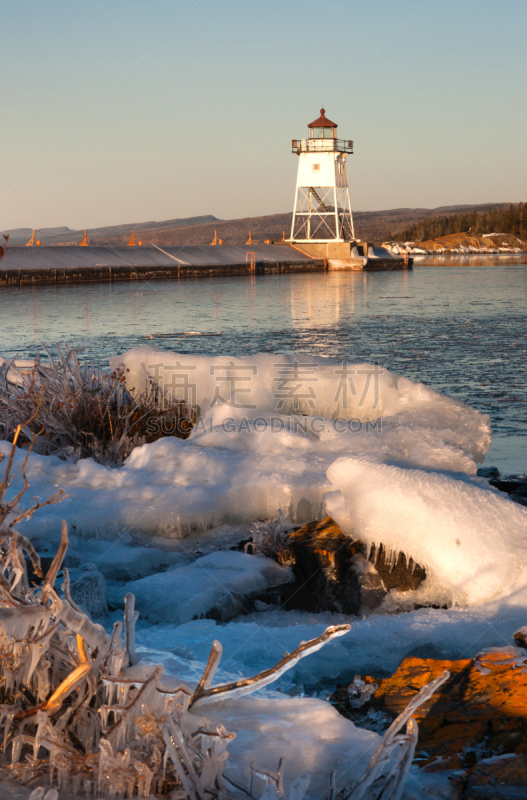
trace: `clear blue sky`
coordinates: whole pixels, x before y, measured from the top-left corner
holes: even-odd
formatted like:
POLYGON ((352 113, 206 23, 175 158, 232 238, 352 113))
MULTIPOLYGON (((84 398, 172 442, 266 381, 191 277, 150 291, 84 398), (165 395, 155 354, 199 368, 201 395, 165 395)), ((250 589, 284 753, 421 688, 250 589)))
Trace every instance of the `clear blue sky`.
POLYGON ((526 200, 527 132, 526 56, 527 2, 519 0, 368 0, 117 0, 3 0, 2 9, 0 148, 0 229, 65 225, 78 228, 212 213, 224 219, 292 210, 297 157, 290 153, 290 138, 301 136, 324 102, 328 116, 339 124, 339 136, 355 139, 355 153, 348 161, 353 207, 358 210, 526 200))

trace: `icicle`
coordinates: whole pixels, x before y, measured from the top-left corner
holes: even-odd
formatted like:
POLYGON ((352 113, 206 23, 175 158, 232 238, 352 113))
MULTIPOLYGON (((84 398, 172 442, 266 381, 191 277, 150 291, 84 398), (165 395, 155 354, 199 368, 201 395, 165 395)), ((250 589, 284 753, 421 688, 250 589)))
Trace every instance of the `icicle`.
POLYGON ((106 665, 110 676, 116 677, 120 674, 125 657, 125 653, 121 636, 123 627, 123 623, 121 621, 117 621, 114 625, 112 636, 108 646, 108 654, 106 657, 106 665))
POLYGON ((135 597, 132 593, 128 593, 125 597, 124 622, 125 628, 125 635, 126 649, 128 653, 129 661, 132 666, 136 663, 135 650, 135 627, 139 614, 135 609, 135 597))

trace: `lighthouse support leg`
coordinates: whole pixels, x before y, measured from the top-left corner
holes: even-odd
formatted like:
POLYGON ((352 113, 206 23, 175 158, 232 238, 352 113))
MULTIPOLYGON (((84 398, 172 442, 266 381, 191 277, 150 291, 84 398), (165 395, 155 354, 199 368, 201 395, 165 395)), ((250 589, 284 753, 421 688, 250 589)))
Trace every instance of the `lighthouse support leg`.
POLYGON ((349 214, 351 226, 351 230, 353 239, 355 239, 354 224, 353 216, 350 197, 349 186, 346 190, 347 202, 347 207, 349 210, 349 214))
POLYGON ((296 218, 296 212, 298 200, 298 188, 297 188, 295 196, 294 208, 292 220, 291 233, 291 237, 289 237, 293 240, 294 239, 294 235, 296 218))
MULTIPOLYGON (((334 198, 335 223, 335 237, 338 241, 340 238, 344 238, 344 236, 341 236, 340 225, 339 203, 339 199, 337 194, 337 190, 336 185, 333 190, 334 198)), ((344 229, 341 233, 344 234, 344 229)))

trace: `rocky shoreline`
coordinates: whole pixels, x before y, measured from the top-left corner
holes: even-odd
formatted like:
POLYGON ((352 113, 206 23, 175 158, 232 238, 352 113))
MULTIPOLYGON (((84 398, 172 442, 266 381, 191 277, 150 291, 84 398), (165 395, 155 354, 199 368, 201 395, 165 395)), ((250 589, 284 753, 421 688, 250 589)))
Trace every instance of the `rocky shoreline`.
POLYGON ((411 255, 465 255, 469 254, 478 255, 486 254, 490 255, 521 254, 526 252, 527 247, 525 242, 510 234, 485 234, 481 236, 473 234, 469 233, 448 235, 437 239, 420 242, 393 242, 383 243, 383 246, 395 255, 403 255, 407 253, 411 255))

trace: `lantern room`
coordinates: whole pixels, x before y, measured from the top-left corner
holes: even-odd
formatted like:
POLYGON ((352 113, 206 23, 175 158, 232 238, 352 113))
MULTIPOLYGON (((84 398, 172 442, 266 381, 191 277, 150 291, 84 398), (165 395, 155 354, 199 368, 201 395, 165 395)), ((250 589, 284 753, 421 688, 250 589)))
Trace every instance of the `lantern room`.
POLYGON ((323 107, 320 111, 320 117, 308 125, 310 139, 331 139, 336 138, 336 132, 337 124, 333 122, 325 117, 325 110, 323 107))

